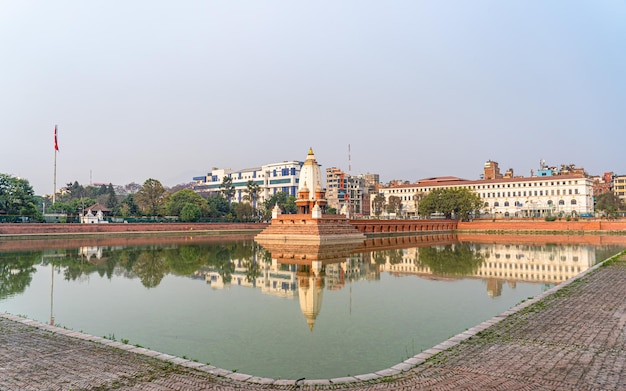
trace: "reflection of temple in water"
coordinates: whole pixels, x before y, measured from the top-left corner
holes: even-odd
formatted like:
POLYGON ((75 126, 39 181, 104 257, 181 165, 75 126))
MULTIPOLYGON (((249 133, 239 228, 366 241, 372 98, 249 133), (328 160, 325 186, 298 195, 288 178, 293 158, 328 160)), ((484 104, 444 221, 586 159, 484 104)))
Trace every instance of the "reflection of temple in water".
POLYGON ((398 275, 417 275, 427 278, 478 278, 485 279, 489 296, 495 297, 500 295, 504 282, 514 289, 516 282, 530 282, 554 285, 565 281, 588 269, 596 263, 595 250, 589 247, 564 245, 514 245, 492 244, 476 244, 471 246, 472 250, 484 259, 473 273, 465 275, 434 275, 429 266, 419 262, 420 248, 413 248, 403 249, 401 260, 393 262, 388 256, 382 270, 398 275))
POLYGON ((350 281, 364 279, 380 279, 377 265, 369 261, 368 254, 352 253, 359 244, 351 243, 314 244, 292 242, 288 245, 266 244, 266 248, 271 254, 271 262, 259 264, 261 271, 259 277, 252 281, 246 278, 246 265, 244 261, 234 260, 234 270, 231 274, 231 279, 229 283, 225 283, 223 278, 217 270, 210 270, 204 274, 207 282, 215 289, 222 289, 232 285, 245 286, 260 289, 264 293, 283 297, 298 298, 301 310, 311 331, 321 310, 324 289, 337 290, 342 288, 350 281))

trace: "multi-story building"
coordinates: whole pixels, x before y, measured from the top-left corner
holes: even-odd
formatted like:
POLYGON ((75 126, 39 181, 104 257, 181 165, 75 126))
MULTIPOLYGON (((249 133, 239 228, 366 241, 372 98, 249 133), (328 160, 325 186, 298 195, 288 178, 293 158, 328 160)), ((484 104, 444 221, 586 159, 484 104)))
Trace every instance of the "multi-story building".
POLYGON ((613 178, 613 190, 615 195, 626 202, 626 175, 615 175, 613 178))
POLYGON ((481 214, 493 217, 536 217, 549 215, 566 216, 582 216, 594 214, 593 180, 585 174, 583 169, 572 170, 569 165, 565 171, 556 171, 549 169, 539 170, 540 175, 528 177, 500 176, 496 166, 490 165, 485 165, 486 177, 492 177, 496 179, 468 180, 452 177, 429 178, 410 184, 404 184, 379 188, 379 193, 383 194, 387 202, 390 196, 395 196, 401 198, 402 208, 401 217, 416 216, 420 198, 436 188, 466 188, 478 194, 484 202, 481 214))
POLYGON ((331 167, 326 169, 326 198, 328 202, 328 206, 336 209, 340 213, 347 213, 351 216, 369 215, 370 198, 369 194, 373 191, 378 181, 378 174, 364 174, 353 176, 344 172, 340 169, 336 167, 331 167))
POLYGON ((297 196, 298 180, 303 161, 285 161, 280 163, 274 163, 252 168, 244 169, 236 171, 229 169, 223 169, 213 168, 212 171, 205 176, 193 177, 194 183, 193 190, 201 194, 208 195, 218 194, 225 177, 229 177, 236 192, 230 201, 237 202, 241 202, 246 192, 249 181, 259 186, 261 191, 258 195, 257 203, 262 203, 278 192, 283 192, 288 195, 297 196))
POLYGON ((614 174, 611 172, 606 172, 601 176, 590 176, 593 181, 593 193, 594 197, 598 196, 605 193, 612 192, 613 190, 613 178, 614 174))

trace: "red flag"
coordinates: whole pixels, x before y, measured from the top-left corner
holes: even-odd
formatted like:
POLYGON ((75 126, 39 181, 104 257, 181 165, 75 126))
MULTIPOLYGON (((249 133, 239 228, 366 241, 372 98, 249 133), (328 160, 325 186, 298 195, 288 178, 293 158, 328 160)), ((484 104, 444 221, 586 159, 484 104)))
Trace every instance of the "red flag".
POLYGON ((57 138, 57 127, 55 124, 54 135, 54 147, 55 151, 57 151, 59 150, 57 138))

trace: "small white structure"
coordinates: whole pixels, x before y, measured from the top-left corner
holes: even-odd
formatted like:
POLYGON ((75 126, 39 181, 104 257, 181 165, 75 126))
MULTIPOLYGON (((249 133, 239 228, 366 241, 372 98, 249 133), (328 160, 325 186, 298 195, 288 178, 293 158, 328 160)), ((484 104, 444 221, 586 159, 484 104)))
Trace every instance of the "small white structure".
POLYGON ((86 213, 81 217, 81 223, 88 224, 95 224, 108 223, 108 221, 104 220, 104 216, 102 210, 98 210, 95 215, 93 213, 91 209, 88 209, 86 213))

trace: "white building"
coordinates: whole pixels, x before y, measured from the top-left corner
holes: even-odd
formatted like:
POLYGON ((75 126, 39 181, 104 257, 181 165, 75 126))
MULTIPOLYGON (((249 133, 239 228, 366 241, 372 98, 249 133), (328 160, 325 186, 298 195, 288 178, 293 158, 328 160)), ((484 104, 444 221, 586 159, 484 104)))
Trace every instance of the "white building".
POLYGON ((195 184, 193 188, 195 192, 206 194, 217 194, 221 192, 220 186, 223 182, 225 176, 231 178, 235 193, 233 197, 230 201, 235 202, 242 202, 247 188, 248 182, 250 181, 259 186, 261 191, 258 195, 257 203, 262 203, 278 192, 283 192, 289 195, 297 196, 298 180, 303 162, 297 161, 285 161, 280 163, 274 163, 252 168, 244 169, 238 171, 234 171, 230 169, 221 169, 215 168, 205 176, 194 177, 195 184))
POLYGON ((593 185, 593 180, 583 174, 568 174, 547 176, 502 178, 483 180, 466 180, 453 177, 430 178, 411 184, 404 184, 379 188, 379 193, 384 195, 387 203, 390 196, 400 197, 402 205, 402 217, 408 217, 417 215, 419 198, 437 188, 466 188, 478 194, 484 202, 481 212, 484 216, 499 217, 537 217, 549 215, 566 216, 582 216, 594 214, 593 185))

